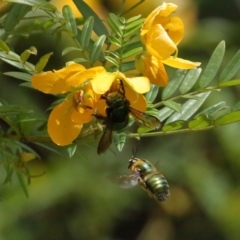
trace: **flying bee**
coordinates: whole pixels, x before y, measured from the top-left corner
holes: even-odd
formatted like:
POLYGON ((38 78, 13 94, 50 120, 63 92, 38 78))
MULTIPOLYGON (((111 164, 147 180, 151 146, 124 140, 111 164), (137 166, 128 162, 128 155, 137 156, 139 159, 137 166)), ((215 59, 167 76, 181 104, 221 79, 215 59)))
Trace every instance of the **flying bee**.
POLYGON ((157 170, 148 160, 144 159, 136 158, 134 154, 130 160, 129 159, 129 164, 128 168, 129 170, 130 168, 131 174, 125 175, 118 177, 119 184, 124 188, 129 188, 135 186, 135 185, 140 184, 142 188, 146 191, 147 191, 150 196, 155 198, 158 201, 163 201, 167 199, 170 195, 169 186, 167 181, 163 175, 159 172, 157 170))
POLYGON ((129 119, 129 113, 133 116, 136 121, 151 129, 157 130, 160 127, 161 123, 159 119, 151 115, 149 115, 131 107, 130 105, 130 101, 126 98, 125 93, 125 89, 122 80, 120 80, 120 86, 117 92, 109 92, 101 96, 102 99, 105 99, 107 107, 106 110, 106 117, 99 114, 94 114, 98 118, 104 120, 106 127, 101 138, 99 143, 97 152, 100 154, 104 152, 108 149, 112 142, 112 131, 118 131, 122 129, 128 125, 129 119))

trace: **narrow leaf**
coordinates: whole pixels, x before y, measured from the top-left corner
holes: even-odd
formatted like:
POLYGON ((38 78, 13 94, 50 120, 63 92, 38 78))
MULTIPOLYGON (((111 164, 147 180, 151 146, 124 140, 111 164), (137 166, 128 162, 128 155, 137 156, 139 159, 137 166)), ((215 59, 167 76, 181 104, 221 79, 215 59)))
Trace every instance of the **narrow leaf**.
POLYGON ((223 41, 221 41, 216 48, 213 53, 206 67, 203 72, 201 77, 199 81, 199 86, 200 88, 204 88, 206 87, 212 82, 218 71, 223 59, 225 51, 225 42, 223 41))
POLYGON ((23 80, 29 82, 30 82, 31 78, 31 75, 27 73, 19 72, 5 72, 4 75, 10 76, 15 78, 18 79, 23 80))
POLYGON ((164 89, 162 93, 162 99, 165 100, 171 97, 178 88, 182 81, 186 73, 186 70, 178 69, 173 76, 168 84, 164 89))
POLYGON ((136 55, 141 52, 143 48, 141 47, 137 48, 135 48, 123 53, 122 58, 125 59, 123 58, 128 58, 134 55, 136 55))
POLYGON ((83 49, 75 47, 69 47, 65 48, 62 52, 62 56, 70 52, 75 51, 83 51, 83 49))
POLYGON ((113 141, 114 143, 117 147, 119 151, 123 151, 122 150, 125 144, 126 140, 126 136, 125 132, 121 132, 117 134, 114 134, 113 137, 113 141))
POLYGON ((219 83, 218 87, 222 87, 220 88, 225 87, 226 87, 238 85, 240 84, 240 79, 235 79, 237 80, 233 80, 219 83))
POLYGON ((163 107, 165 108, 160 109, 158 113, 158 117, 160 121, 163 121, 169 117, 169 116, 175 111, 167 107, 163 107))
POLYGON ((28 190, 25 182, 24 177, 21 173, 17 172, 16 172, 18 180, 21 186, 24 193, 27 198, 29 197, 28 190))
POLYGON ((172 122, 164 125, 164 127, 162 129, 163 132, 176 131, 174 130, 182 129, 185 125, 186 124, 185 121, 179 120, 178 121, 172 122))
POLYGON ((180 113, 181 111, 181 104, 178 103, 171 100, 167 100, 169 101, 162 101, 163 104, 167 107, 174 110, 175 111, 180 113))
POLYGON ((104 35, 108 36, 108 31, 107 29, 100 18, 99 17, 95 12, 95 11, 90 8, 83 0, 73 0, 73 1, 78 9, 81 13, 84 18, 86 19, 90 17, 90 16, 94 17, 94 24, 93 29, 95 33, 99 36, 104 35))
POLYGON ((67 27, 73 34, 75 37, 77 34, 77 27, 73 13, 71 7, 67 5, 64 5, 62 11, 63 15, 67 22, 67 27))
POLYGON ((5 51, 7 54, 10 50, 9 47, 7 45, 4 41, 0 39, 0 51, 5 51))
POLYGON ((91 39, 91 37, 93 29, 94 22, 94 18, 92 16, 88 18, 84 24, 82 30, 82 32, 80 40, 81 47, 84 49, 88 47, 90 39, 91 39))
POLYGON ((159 87, 153 84, 151 84, 150 91, 146 93, 145 97, 149 102, 153 102, 157 96, 159 91, 159 87))
POLYGON ((235 122, 240 121, 240 111, 235 111, 237 112, 232 112, 225 115, 215 120, 215 121, 214 125, 217 126, 223 125, 235 122))
POLYGON ((102 50, 102 47, 105 41, 106 37, 107 36, 103 35, 99 37, 93 45, 92 50, 91 50, 89 58, 91 63, 94 64, 97 60, 99 57, 102 50))
POLYGON ((208 127, 211 123, 210 119, 208 119, 206 115, 201 115, 195 119, 191 120, 188 125, 190 129, 200 129, 208 127))
POLYGON ((197 69, 193 69, 189 70, 184 78, 180 87, 179 90, 181 94, 184 94, 191 90, 191 89, 194 85, 198 79, 199 76, 202 70, 201 68, 195 68, 197 69))
POLYGON ((51 52, 47 54, 46 54, 40 58, 39 62, 36 64, 35 69, 37 72, 41 72, 43 70, 47 63, 50 57, 53 53, 51 52))
POLYGON ((240 68, 240 50, 238 50, 238 51, 231 60, 228 64, 224 69, 221 74, 219 78, 219 82, 223 82, 231 80, 239 70, 240 68))
POLYGON ((207 98, 211 92, 204 92, 196 95, 202 99, 200 100, 191 99, 187 101, 182 105, 182 109, 181 113, 179 113, 175 112, 173 115, 168 118, 166 122, 167 124, 171 122, 173 122, 177 120, 188 120, 201 106, 207 98))

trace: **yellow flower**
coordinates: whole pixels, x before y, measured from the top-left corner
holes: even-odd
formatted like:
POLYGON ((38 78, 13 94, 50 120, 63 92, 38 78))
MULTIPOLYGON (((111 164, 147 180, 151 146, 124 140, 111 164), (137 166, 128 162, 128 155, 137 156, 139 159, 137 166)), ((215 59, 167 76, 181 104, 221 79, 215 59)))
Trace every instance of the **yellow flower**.
POLYGON ((84 123, 91 121, 95 110, 96 103, 100 96, 94 93, 89 80, 95 76, 97 72, 105 71, 105 69, 101 67, 97 67, 88 69, 79 64, 73 63, 60 70, 52 72, 46 72, 34 75, 32 78, 32 83, 33 87, 45 93, 49 93, 56 94, 69 92, 69 93, 63 102, 57 105, 50 114, 48 121, 48 132, 52 140, 58 145, 62 146, 70 144, 80 133, 84 123))
POLYGON ((149 79, 151 83, 163 87, 167 85, 168 83, 168 76, 165 70, 165 68, 162 62, 162 61, 151 55, 147 52, 143 52, 145 53, 136 56, 135 65, 137 70, 149 79))
MULTIPOLYGON (((151 58, 149 56, 143 55, 142 62, 143 60, 146 69, 146 65, 155 69, 158 64, 160 67, 160 71, 162 76, 164 76, 165 72, 160 61, 164 64, 168 65, 172 67, 183 69, 188 69, 195 68, 201 64, 198 62, 193 62, 179 58, 175 56, 170 56, 173 54, 177 55, 178 51, 177 46, 183 37, 184 31, 184 26, 182 20, 178 17, 169 17, 170 14, 177 9, 177 5, 170 3, 164 3, 154 10, 146 19, 142 27, 140 35, 142 43, 144 44, 149 54, 157 59, 151 58)), ((165 76, 160 82, 159 86, 167 81, 167 76, 165 76)), ((155 80, 147 75, 146 75, 153 84, 155 80)), ((145 68, 144 72, 151 72, 154 70, 146 70, 145 68)), ((155 71, 154 71, 156 76, 156 69, 155 71)), ((143 70, 139 72, 143 72, 143 70)))
POLYGON ((145 93, 149 91, 150 89, 150 83, 147 77, 137 77, 127 78, 123 73, 116 71, 118 72, 109 73, 111 72, 101 71, 103 72, 98 72, 95 77, 91 81, 92 86, 95 93, 99 94, 103 94, 107 92, 110 88, 115 80, 122 80, 124 85, 128 88, 130 88, 134 91, 138 93, 145 93))

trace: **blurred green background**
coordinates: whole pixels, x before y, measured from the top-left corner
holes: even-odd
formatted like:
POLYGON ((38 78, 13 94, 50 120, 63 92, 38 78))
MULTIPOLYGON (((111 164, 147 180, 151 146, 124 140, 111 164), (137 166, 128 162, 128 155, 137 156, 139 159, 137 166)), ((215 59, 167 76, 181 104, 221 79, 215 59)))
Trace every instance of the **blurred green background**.
MULTIPOLYGON (((42 158, 28 163, 32 175, 47 172, 41 177, 33 178, 29 190, 29 199, 25 197, 17 181, 0 187, 0 240, 40 240, 44 239, 59 240, 171 240, 236 240, 240 239, 240 123, 235 123, 211 131, 164 136, 156 138, 142 138, 139 146, 138 157, 149 159, 167 178, 170 186, 171 196, 165 203, 159 204, 148 196, 139 186, 128 190, 122 189, 113 183, 110 177, 128 173, 127 165, 132 153, 132 148, 139 143, 135 140, 128 140, 121 154, 113 145, 108 152, 98 157, 96 152, 97 140, 93 144, 91 139, 85 140, 79 147, 75 156, 69 160, 66 150, 55 147, 61 154, 57 155, 49 152, 42 148, 32 145, 42 158)), ((222 1, 195 0, 175 1, 179 8, 176 13, 182 17, 186 27, 186 37, 179 47, 179 56, 193 61, 201 61, 204 68, 216 45, 222 40, 226 41, 227 52, 224 59, 223 68, 240 47, 240 2, 236 0, 222 1)), ((12 68, 0 62, 1 71, 0 88, 0 98, 4 99, 13 104, 20 104, 34 110, 37 115, 46 117, 48 113, 45 110, 55 98, 40 93, 34 90, 18 86, 20 81, 5 77, 2 73, 12 68)), ((56 39, 49 33, 41 33, 38 35, 17 39, 13 42, 15 51, 19 53, 33 44, 39 51, 39 56, 54 50, 54 54, 47 67, 49 69, 62 67, 68 59, 61 57, 61 52, 64 47, 73 43, 68 39, 56 44, 56 39)), ((231 106, 238 101, 240 92, 238 87, 227 89, 212 94, 205 106, 223 101, 231 106)), ((104 18, 108 11, 116 11, 119 1, 111 0, 93 1, 85 1, 97 9, 99 14, 104 18)), ((151 0, 146 2, 130 13, 146 15, 162 2, 151 0)), ((60 10, 63 5, 71 3, 70 1, 55 1, 60 10)), ((0 172, 0 182, 5 178, 5 172, 1 167, 0 172)), ((134 1, 127 0, 127 5, 131 5, 134 1)), ((172 72, 168 69, 171 77, 172 72)), ((37 60, 32 58, 33 62, 37 60)))

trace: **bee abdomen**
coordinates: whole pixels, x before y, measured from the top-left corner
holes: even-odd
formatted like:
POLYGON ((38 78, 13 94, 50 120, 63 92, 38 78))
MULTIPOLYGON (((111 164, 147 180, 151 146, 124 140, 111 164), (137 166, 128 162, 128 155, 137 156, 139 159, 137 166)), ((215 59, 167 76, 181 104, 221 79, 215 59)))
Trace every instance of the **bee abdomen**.
POLYGON ((158 201, 163 201, 167 199, 170 195, 168 182, 167 181, 164 176, 159 173, 155 173, 157 174, 152 175, 145 181, 148 189, 149 189, 156 199, 158 201))

